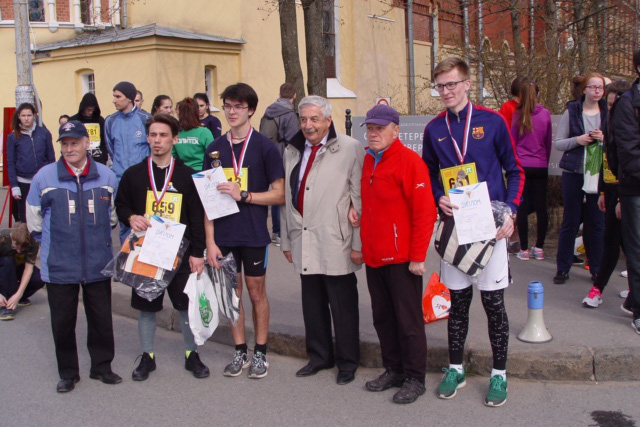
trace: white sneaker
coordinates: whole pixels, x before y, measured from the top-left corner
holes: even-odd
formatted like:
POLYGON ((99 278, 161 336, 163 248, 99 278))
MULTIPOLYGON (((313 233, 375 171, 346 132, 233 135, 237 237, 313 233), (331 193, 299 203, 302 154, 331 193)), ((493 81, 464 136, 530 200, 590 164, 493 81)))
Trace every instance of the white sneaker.
POLYGON ((619 295, 621 298, 625 298, 625 299, 627 298, 629 294, 629 290, 627 289, 628 290, 624 290, 619 293, 619 295))
POLYGON ((629 271, 625 270, 621 272, 620 275, 620 276, 624 278, 628 278, 628 272, 629 271))

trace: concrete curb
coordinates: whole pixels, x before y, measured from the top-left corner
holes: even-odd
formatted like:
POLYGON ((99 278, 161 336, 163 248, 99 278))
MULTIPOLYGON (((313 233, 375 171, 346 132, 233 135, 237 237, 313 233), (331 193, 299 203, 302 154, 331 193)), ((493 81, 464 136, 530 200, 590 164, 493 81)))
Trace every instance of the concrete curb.
MULTIPOLYGON (((544 346, 537 347, 533 346, 529 349, 509 349, 508 374, 516 378, 549 381, 640 381, 640 356, 634 348, 590 348, 586 346, 567 346, 561 351, 544 346)), ((271 324, 268 342, 270 351, 282 355, 306 359, 304 332, 303 328, 286 325, 271 324)), ((485 376, 490 376, 492 356, 490 349, 467 346, 465 353, 465 366, 469 372, 485 376)), ((371 368, 382 368, 380 347, 377 341, 361 341, 361 366, 371 368)), ((442 368, 448 366, 448 348, 441 346, 439 347, 428 345, 427 372, 440 372, 442 368)), ((112 308, 114 313, 136 319, 139 313, 130 306, 130 297, 114 291, 112 298, 112 308)), ((157 322, 159 327, 180 332, 179 316, 174 309, 166 307, 157 315, 157 322)), ((218 343, 233 346, 229 323, 222 318, 220 325, 209 340, 218 343)), ((246 326, 247 343, 254 342, 254 334, 251 326, 246 326)))

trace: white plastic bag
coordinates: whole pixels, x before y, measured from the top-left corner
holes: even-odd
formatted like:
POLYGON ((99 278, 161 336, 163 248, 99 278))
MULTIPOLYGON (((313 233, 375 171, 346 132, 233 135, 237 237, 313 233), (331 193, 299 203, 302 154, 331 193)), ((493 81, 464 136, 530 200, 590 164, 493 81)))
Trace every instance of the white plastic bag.
POLYGON ((216 297, 211 280, 207 274, 204 272, 198 276, 196 272, 191 274, 185 287, 184 292, 189 298, 189 305, 188 309, 189 323, 197 345, 203 345, 206 341, 213 333, 219 324, 218 305, 216 297))

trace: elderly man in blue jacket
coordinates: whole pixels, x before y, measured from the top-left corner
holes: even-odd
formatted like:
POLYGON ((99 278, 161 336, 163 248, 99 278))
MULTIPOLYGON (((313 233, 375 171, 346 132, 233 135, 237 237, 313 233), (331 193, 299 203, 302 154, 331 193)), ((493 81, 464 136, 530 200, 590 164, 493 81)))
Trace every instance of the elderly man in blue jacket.
POLYGON ((90 378, 99 380, 107 384, 117 384, 123 380, 111 370, 111 363, 114 357, 114 342, 111 307, 111 281, 100 272, 112 258, 111 231, 117 221, 115 213, 113 196, 117 178, 108 167, 94 161, 88 156, 89 138, 85 127, 80 121, 69 121, 60 127, 61 157, 58 162, 43 167, 34 177, 27 200, 27 210, 28 228, 41 243, 41 279, 46 282, 59 375, 61 379, 57 386, 57 392, 71 392, 80 379, 75 330, 77 316, 79 291, 82 286, 83 299, 88 326, 87 346, 91 357, 90 378))

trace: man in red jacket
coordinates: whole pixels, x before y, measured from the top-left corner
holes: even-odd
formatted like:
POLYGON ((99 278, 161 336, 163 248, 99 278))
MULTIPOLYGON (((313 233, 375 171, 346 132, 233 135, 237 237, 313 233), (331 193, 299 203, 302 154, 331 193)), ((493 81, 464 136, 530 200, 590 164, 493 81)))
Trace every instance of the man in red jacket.
POLYGON ((362 209, 361 235, 363 256, 372 306, 374 325, 380 341, 383 363, 386 370, 379 378, 365 383, 369 391, 380 392, 395 386, 403 388, 392 397, 395 403, 412 403, 425 392, 426 352, 426 338, 421 304, 422 286, 422 276, 425 272, 425 260, 436 217, 428 170, 417 154, 404 146, 398 138, 399 130, 399 114, 387 105, 377 105, 368 112, 366 120, 368 148, 364 163, 361 181, 362 209))

